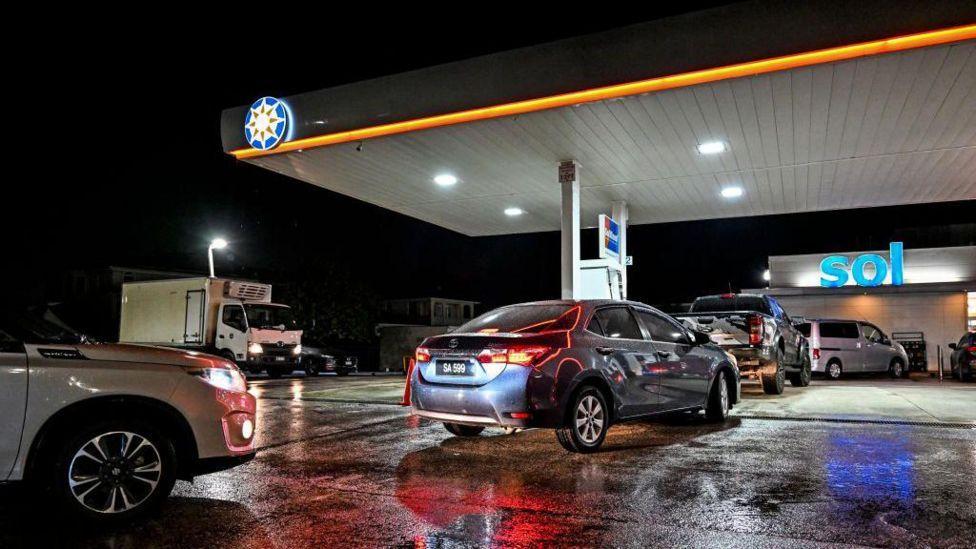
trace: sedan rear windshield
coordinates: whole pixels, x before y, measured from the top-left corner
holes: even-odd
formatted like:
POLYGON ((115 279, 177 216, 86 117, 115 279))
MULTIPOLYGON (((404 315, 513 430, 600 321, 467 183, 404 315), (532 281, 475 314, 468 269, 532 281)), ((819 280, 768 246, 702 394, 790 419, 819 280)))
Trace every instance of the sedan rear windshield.
POLYGON ((691 313, 706 312, 754 311, 766 314, 772 314, 765 299, 761 296, 729 295, 727 296, 715 296, 701 297, 695 300, 690 309, 691 313))
POLYGON ((481 315, 458 328, 455 333, 533 333, 557 328, 556 321, 571 309, 571 305, 519 305, 500 308, 481 315))

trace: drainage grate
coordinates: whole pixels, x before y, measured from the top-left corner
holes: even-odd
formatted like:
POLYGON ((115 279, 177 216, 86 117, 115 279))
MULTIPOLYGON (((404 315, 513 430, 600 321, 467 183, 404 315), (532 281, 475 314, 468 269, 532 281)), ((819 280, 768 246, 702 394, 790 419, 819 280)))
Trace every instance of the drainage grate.
POLYGON ((944 428, 965 429, 976 430, 976 424, 968 423, 945 422, 931 421, 918 421, 887 419, 869 419, 835 418, 793 417, 787 417, 756 415, 741 415, 735 414, 730 417, 746 419, 811 422, 853 424, 867 424, 890 425, 931 427, 944 428))

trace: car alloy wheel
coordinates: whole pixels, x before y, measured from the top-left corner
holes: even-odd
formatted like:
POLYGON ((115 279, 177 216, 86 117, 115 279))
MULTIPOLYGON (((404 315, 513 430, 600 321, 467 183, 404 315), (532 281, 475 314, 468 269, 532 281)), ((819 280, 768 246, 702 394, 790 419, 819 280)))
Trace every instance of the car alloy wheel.
POLYGON ((602 406, 598 400, 592 395, 586 395, 580 401, 576 411, 575 420, 575 428, 580 439, 586 444, 590 445, 596 443, 603 431, 605 423, 605 414, 602 406))
POLYGON ((159 450, 147 437, 128 431, 111 431, 96 436, 85 443, 74 453, 68 468, 68 483, 72 495, 84 508, 97 513, 109 514, 122 513, 133 509, 144 503, 156 490, 162 477, 162 461, 159 450))

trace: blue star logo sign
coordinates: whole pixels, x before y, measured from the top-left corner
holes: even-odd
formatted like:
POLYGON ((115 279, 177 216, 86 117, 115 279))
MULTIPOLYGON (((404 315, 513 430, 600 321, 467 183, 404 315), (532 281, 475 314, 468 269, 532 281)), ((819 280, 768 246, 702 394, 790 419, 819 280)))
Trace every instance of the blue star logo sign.
POLYGON ((266 150, 274 148, 285 138, 290 122, 289 110, 284 102, 273 97, 262 97, 254 102, 250 107, 246 116, 244 126, 245 137, 251 147, 260 150, 266 150))

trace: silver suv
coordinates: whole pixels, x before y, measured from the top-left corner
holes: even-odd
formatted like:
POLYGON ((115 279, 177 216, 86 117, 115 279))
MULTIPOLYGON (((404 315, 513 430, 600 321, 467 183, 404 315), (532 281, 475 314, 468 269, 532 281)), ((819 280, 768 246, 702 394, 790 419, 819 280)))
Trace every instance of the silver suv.
POLYGON ((808 319, 797 325, 798 330, 805 335, 809 342, 812 371, 825 374, 828 379, 839 379, 843 374, 869 372, 888 372, 894 377, 904 377, 907 373, 908 357, 904 348, 898 343, 893 341, 878 327, 868 322, 842 319, 808 319))
POLYGON ((254 456, 255 398, 248 393, 244 377, 233 363, 215 356, 146 346, 97 344, 89 341, 47 314, 13 313, 0 310, 0 481, 26 481, 69 514, 88 520, 103 522, 126 520, 150 510, 167 497, 177 479, 188 479, 248 461, 254 456))

